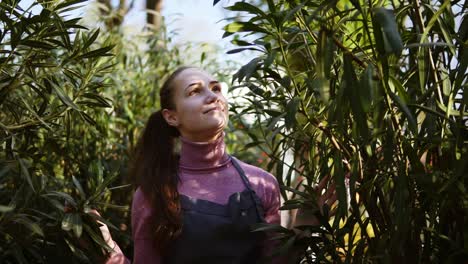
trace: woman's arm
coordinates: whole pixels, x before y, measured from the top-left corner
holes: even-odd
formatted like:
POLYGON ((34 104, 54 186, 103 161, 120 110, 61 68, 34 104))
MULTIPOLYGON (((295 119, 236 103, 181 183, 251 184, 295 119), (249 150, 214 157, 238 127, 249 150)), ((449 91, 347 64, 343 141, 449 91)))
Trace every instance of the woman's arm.
POLYGON ((132 235, 134 243, 134 255, 133 264, 162 264, 160 255, 155 248, 155 242, 153 238, 154 231, 154 227, 151 220, 154 212, 150 205, 148 199, 147 201, 139 188, 134 195, 132 205, 132 235))
MULTIPOLYGON (((142 192, 138 189, 134 195, 132 205, 132 234, 134 245, 134 255, 133 264, 161 264, 161 258, 159 253, 154 249, 154 241, 152 238, 152 229, 151 218, 153 211, 148 202, 145 198, 142 192)), ((100 230, 104 239, 109 247, 113 249, 109 257, 104 264, 128 264, 132 263, 126 258, 118 245, 112 238, 108 226, 98 221, 101 225, 100 230)), ((89 212, 91 213, 100 216, 100 215, 95 209, 89 212)))
MULTIPOLYGON (((107 225, 98 220, 97 222, 101 225, 99 228, 103 237, 103 238, 106 243, 112 250, 112 251, 109 256, 105 263, 106 264, 130 264, 130 262, 124 255, 122 251, 116 242, 114 241, 113 240, 108 227, 107 225)), ((93 214, 98 216, 100 217, 101 216, 98 211, 93 209, 88 212, 89 214, 93 214)))
MULTIPOLYGON (((315 192, 317 193, 317 205, 319 209, 321 214, 323 214, 323 208, 326 204, 331 209, 333 205, 337 201, 336 188, 334 183, 330 184, 327 189, 327 184, 330 180, 328 175, 321 180, 315 188, 315 192)), ((306 225, 317 226, 321 224, 315 215, 315 210, 302 208, 299 208, 296 213, 292 221, 291 226, 293 230, 298 232, 298 230, 293 227, 298 226, 306 225)), ((334 215, 333 211, 328 214, 330 215, 334 215)))

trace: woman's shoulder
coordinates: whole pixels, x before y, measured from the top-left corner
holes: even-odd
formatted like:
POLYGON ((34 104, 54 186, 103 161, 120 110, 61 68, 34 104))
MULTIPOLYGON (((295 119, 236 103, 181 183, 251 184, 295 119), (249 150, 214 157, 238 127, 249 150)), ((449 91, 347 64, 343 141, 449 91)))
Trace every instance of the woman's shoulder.
POLYGON ((151 205, 150 207, 150 202, 149 200, 141 188, 142 187, 138 187, 135 192, 133 196, 132 205, 132 210, 135 214, 135 212, 139 212, 143 213, 143 212, 147 213, 151 211, 152 209, 151 205))
POLYGON ((274 188, 278 188, 278 184, 277 180, 275 176, 261 168, 247 163, 236 158, 235 157, 236 160, 244 171, 247 177, 252 185, 261 185, 264 187, 274 188))
POLYGON ((133 195, 133 199, 135 202, 135 200, 139 202, 146 202, 147 200, 147 199, 141 188, 142 187, 137 187, 137 188, 134 193, 133 195))

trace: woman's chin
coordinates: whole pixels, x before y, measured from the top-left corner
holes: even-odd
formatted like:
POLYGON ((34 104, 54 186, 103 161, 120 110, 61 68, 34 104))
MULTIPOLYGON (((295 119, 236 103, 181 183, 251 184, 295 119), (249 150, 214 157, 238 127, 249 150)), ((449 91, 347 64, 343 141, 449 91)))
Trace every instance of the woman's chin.
POLYGON ((206 128, 206 133, 212 135, 211 139, 212 138, 217 138, 220 134, 224 133, 224 129, 226 128, 227 123, 225 122, 221 122, 217 124, 212 126, 207 129, 206 128))

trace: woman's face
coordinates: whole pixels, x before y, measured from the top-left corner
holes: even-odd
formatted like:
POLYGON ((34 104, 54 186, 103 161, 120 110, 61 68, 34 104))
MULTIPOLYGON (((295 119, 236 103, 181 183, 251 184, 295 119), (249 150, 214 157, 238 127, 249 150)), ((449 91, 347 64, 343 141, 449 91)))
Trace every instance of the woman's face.
POLYGON ((174 96, 173 98, 175 106, 174 110, 163 109, 163 114, 169 125, 175 126, 183 137, 196 142, 210 141, 215 139, 222 133, 228 122, 228 105, 226 100, 221 91, 221 84, 209 74, 199 69, 193 68, 188 68, 179 73, 173 81, 174 96))

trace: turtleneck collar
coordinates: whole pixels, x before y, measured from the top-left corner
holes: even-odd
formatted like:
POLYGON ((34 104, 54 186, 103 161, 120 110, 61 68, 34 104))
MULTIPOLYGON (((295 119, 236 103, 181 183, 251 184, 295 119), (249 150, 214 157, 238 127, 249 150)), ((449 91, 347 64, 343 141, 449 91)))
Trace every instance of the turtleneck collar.
POLYGON ((208 142, 193 142, 180 136, 181 143, 181 147, 179 164, 179 168, 184 171, 195 173, 208 173, 219 169, 225 166, 229 163, 231 158, 226 152, 226 147, 224 141, 224 132, 216 140, 208 142))

